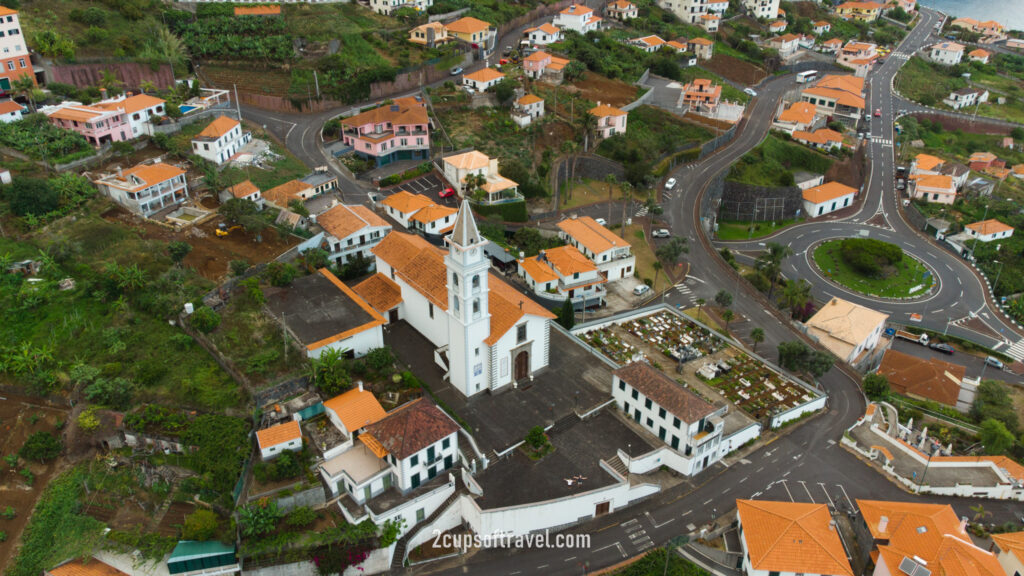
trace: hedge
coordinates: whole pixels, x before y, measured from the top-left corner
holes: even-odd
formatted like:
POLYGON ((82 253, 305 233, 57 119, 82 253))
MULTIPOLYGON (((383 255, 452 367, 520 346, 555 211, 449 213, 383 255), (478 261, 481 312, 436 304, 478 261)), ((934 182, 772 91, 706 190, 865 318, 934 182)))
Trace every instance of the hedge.
POLYGON ((430 162, 426 162, 402 173, 391 175, 380 180, 378 185, 383 187, 392 186, 418 177, 427 174, 433 170, 433 166, 430 162))
POLYGON ((498 215, 506 222, 526 222, 529 218, 525 201, 512 202, 489 205, 483 205, 479 204, 474 206, 474 211, 481 216, 485 217, 493 215, 498 215))

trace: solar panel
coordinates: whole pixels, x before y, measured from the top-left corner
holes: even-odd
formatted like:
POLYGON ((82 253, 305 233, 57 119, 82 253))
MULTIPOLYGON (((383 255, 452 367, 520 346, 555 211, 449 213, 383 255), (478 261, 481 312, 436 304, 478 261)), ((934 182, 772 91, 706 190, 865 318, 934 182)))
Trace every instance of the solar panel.
POLYGON ((904 557, 899 564, 899 570, 910 576, 931 576, 931 571, 924 566, 909 558, 904 557))

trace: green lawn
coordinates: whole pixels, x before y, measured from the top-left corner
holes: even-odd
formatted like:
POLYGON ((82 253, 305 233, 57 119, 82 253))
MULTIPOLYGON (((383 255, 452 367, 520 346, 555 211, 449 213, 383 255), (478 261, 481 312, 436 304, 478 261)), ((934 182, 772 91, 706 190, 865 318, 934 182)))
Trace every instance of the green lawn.
POLYGON ((896 274, 883 278, 874 278, 864 276, 848 265, 841 257, 839 253, 840 240, 832 240, 819 245, 814 251, 813 257, 821 273, 838 283, 852 290, 870 295, 891 298, 925 295, 933 280, 930 275, 925 276, 926 270, 921 263, 906 255, 897 266, 896 274), (910 289, 919 285, 924 287, 911 294, 910 289))
POLYGON ((909 59, 898 74, 895 83, 897 90, 904 96, 912 100, 931 106, 944 107, 941 100, 948 96, 950 92, 967 86, 967 82, 963 78, 950 76, 947 68, 934 65, 916 56, 909 59))
POLYGON ((800 145, 785 141, 771 134, 760 145, 742 157, 731 169, 727 176, 728 180, 757 186, 793 186, 792 171, 803 170, 814 173, 824 174, 833 163, 833 159, 800 145))
POLYGON ((377 13, 353 3, 337 3, 317 5, 301 3, 303 4, 282 4, 282 16, 290 32, 296 36, 306 38, 312 41, 328 41, 342 34, 357 33, 367 30, 393 29, 407 27, 392 18, 377 13))
POLYGON ((799 219, 790 219, 773 222, 753 222, 754 231, 750 231, 751 223, 746 221, 732 221, 722 220, 718 221, 718 239, 724 241, 741 241, 760 238, 771 235, 777 231, 792 225, 803 221, 802 217, 799 219))
POLYGON ((711 131, 701 126, 689 123, 661 109, 646 105, 642 105, 629 112, 627 122, 628 129, 625 134, 617 135, 602 141, 597 149, 597 153, 622 162, 634 162, 638 159, 655 160, 665 155, 693 146, 697 146, 713 138, 711 131))

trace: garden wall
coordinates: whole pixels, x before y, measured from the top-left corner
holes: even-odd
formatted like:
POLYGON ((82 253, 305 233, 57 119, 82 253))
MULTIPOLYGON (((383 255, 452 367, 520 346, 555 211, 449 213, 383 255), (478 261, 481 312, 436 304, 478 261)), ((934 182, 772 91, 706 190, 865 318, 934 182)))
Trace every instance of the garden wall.
POLYGON ((795 218, 802 211, 803 203, 802 191, 797 187, 773 187, 755 186, 736 182, 726 181, 723 188, 719 213, 723 219, 743 221, 775 221, 795 218))
POLYGON ((321 483, 311 488, 285 497, 277 498, 277 504, 279 509, 285 512, 301 507, 306 507, 315 508, 327 501, 324 487, 321 483))
POLYGON ((133 62, 108 62, 106 63, 87 63, 55 65, 48 69, 48 81, 73 85, 79 88, 85 88, 99 85, 104 71, 112 72, 123 84, 122 89, 139 91, 142 81, 152 82, 157 88, 162 89, 173 87, 175 83, 173 72, 169 64, 160 64, 155 71, 149 64, 133 62))

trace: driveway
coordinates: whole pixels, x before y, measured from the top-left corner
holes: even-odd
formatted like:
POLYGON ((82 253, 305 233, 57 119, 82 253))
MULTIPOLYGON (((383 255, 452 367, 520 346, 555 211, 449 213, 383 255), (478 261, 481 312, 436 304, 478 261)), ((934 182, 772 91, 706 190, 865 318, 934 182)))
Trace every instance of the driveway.
POLYGON ((457 197, 454 196, 444 199, 439 198, 439 193, 448 186, 437 173, 431 173, 392 187, 386 188, 381 190, 379 196, 384 197, 389 196, 400 191, 404 190, 414 194, 421 194, 440 204, 456 205, 457 197))
POLYGON ((985 367, 983 356, 977 356, 958 350, 952 355, 947 355, 919 344, 898 339, 892 343, 892 349, 921 359, 936 358, 948 362, 966 367, 966 376, 971 377, 979 377, 984 369, 984 378, 1004 381, 1019 386, 1024 386, 1024 377, 1008 371, 1000 371, 992 367, 985 367))

